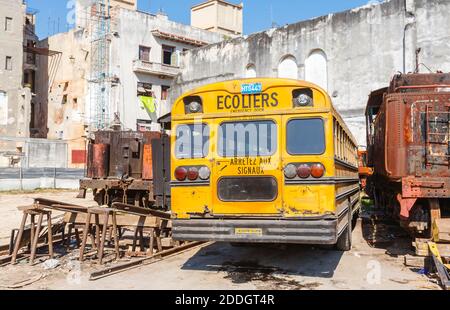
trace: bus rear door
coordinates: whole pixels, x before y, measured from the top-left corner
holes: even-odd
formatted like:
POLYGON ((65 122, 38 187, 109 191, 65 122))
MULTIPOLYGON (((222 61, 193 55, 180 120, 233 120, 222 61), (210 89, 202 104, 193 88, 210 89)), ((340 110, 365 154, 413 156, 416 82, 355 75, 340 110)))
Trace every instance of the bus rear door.
POLYGON ((244 119, 240 120, 222 119, 218 125, 216 141, 217 156, 214 160, 212 178, 212 184, 215 184, 213 192, 213 211, 214 215, 245 217, 250 216, 279 216, 283 213, 282 206, 282 168, 280 163, 281 117, 277 116, 269 117, 259 117, 255 119, 244 119))

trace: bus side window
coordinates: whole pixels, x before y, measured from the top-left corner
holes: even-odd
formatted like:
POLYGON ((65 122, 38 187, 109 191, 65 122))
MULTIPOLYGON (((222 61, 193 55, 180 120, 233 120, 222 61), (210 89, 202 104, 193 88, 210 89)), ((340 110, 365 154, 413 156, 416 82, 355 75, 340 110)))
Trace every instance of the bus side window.
POLYGON ((337 159, 338 155, 338 149, 337 132, 337 123, 336 119, 333 119, 333 128, 334 144, 334 155, 337 159))
POLYGON ((338 158, 341 159, 341 126, 340 128, 339 123, 336 123, 337 127, 337 133, 338 145, 337 143, 338 149, 338 158))

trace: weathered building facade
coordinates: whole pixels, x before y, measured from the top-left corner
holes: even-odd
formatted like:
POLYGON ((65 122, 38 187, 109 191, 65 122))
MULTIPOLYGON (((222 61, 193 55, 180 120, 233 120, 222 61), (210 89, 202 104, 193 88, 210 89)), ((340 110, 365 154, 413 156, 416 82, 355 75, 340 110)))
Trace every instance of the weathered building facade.
POLYGON ((75 29, 55 35, 41 41, 40 46, 55 51, 46 59, 41 59, 39 65, 40 69, 38 97, 45 103, 40 115, 36 115, 37 119, 46 119, 45 129, 48 139, 66 141, 68 145, 68 167, 84 167, 85 151, 85 137, 89 130, 96 128, 92 125, 98 120, 98 104, 102 101, 107 104, 103 117, 104 127, 109 127, 115 118, 119 118, 123 128, 131 130, 158 130, 157 118, 170 112, 171 105, 167 100, 168 92, 173 80, 180 72, 180 56, 182 52, 222 40, 222 35, 170 21, 165 14, 150 14, 137 11, 135 0, 109 2, 111 7, 107 12, 108 25, 102 38, 97 39, 99 18, 99 4, 109 1, 77 1, 77 15, 75 29), (99 85, 97 76, 104 76, 104 84, 99 85), (98 52, 99 47, 105 49, 103 57, 98 52), (104 46, 100 46, 99 40, 104 40, 104 46))
POLYGON ((450 71, 450 0, 391 0, 378 4, 373 4, 340 13, 325 16, 274 29, 192 50, 183 54, 180 74, 172 86, 171 100, 188 90, 204 84, 220 80, 250 77, 284 77, 309 80, 318 84, 328 91, 334 103, 361 144, 365 144, 365 125, 364 112, 368 96, 371 91, 387 85, 391 77, 398 72, 411 72, 416 70, 416 54, 419 54, 419 68, 421 72, 441 70, 446 72, 450 71))
POLYGON ((27 41, 33 42, 34 34, 34 24, 32 13, 27 13, 27 9, 22 0, 0 0, 0 87, 0 166, 8 166, 13 164, 14 153, 20 154, 23 147, 23 139, 29 137, 30 129, 31 102, 33 83, 32 78, 24 74, 24 69, 27 74, 33 74, 35 69, 23 51, 27 41))

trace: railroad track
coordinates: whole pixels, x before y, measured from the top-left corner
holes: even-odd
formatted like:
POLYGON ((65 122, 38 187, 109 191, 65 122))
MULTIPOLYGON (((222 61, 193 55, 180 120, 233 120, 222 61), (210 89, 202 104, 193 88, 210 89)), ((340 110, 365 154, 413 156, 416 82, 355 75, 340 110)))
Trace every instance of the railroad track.
POLYGON ((122 264, 120 264, 99 270, 91 273, 89 280, 93 281, 110 276, 133 269, 143 266, 152 264, 163 261, 165 259, 182 254, 193 249, 201 247, 206 246, 211 243, 199 242, 189 242, 182 245, 157 253, 153 256, 135 260, 122 264))

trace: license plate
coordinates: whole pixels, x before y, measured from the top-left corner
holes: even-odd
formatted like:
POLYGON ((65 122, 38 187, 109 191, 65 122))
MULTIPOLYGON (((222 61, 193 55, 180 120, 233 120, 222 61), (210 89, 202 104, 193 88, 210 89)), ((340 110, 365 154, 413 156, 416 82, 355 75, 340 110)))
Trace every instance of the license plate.
POLYGON ((250 84, 242 84, 241 87, 241 94, 246 95, 256 94, 260 94, 262 91, 262 83, 252 83, 250 84))
POLYGON ((262 229, 252 228, 236 228, 235 231, 235 235, 253 235, 262 236, 263 234, 262 229))

